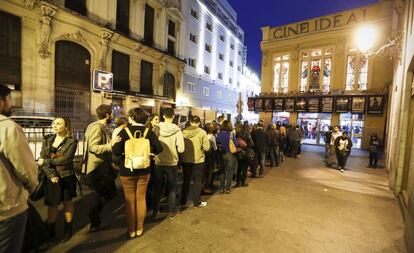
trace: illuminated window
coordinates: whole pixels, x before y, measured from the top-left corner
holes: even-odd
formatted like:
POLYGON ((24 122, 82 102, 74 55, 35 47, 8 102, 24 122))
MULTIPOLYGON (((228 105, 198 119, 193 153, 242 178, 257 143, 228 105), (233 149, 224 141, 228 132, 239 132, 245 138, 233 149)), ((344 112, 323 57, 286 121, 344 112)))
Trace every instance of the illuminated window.
POLYGON ((209 96, 209 88, 207 87, 203 87, 203 95, 205 96, 209 96))
POLYGON ((287 93, 288 89, 289 68, 289 55, 285 55, 281 56, 275 57, 274 62, 274 82, 273 91, 279 93, 279 92, 286 93, 287 93))
POLYGON ((210 53, 211 53, 211 45, 207 44, 205 44, 205 50, 210 53))
POLYGON ((217 99, 222 99, 222 92, 221 91, 217 91, 217 99))
POLYGON ((197 11, 193 9, 191 9, 191 17, 192 15, 195 19, 199 20, 199 15, 197 11))
POLYGON ((195 83, 188 82, 187 85, 187 92, 191 93, 195 93, 195 89, 196 91, 195 87, 195 83))
POLYGON ((210 67, 208 66, 204 66, 204 73, 209 74, 210 74, 210 67))
POLYGON ((191 33, 190 34, 190 41, 191 41, 196 44, 197 44, 197 36, 191 33))
POLYGON ((317 49, 312 49, 301 52, 301 61, 300 84, 300 92, 312 91, 316 91, 329 92, 331 84, 332 55, 332 48, 319 48, 317 49))
POLYGON ((360 53, 354 48, 350 48, 348 51, 347 62, 346 82, 345 89, 347 91, 355 90, 355 89, 363 91, 367 89, 368 69, 368 60, 366 56, 360 53))
POLYGON ((195 68, 196 66, 196 60, 192 58, 189 58, 188 61, 188 65, 195 68))

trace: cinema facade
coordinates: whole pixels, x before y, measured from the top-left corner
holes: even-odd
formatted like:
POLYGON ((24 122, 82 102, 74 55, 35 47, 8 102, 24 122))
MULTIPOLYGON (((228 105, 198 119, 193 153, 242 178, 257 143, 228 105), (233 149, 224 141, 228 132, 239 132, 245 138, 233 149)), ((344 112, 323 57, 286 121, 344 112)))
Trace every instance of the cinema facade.
POLYGON ((375 56, 369 56, 360 52, 357 48, 354 34, 357 28, 366 23, 374 25, 382 37, 377 40, 378 45, 383 45, 391 31, 392 21, 392 1, 380 1, 380 3, 278 27, 262 27, 263 36, 261 44, 262 54, 262 84, 261 95, 250 100, 250 110, 260 111, 260 118, 267 123, 284 122, 294 125, 299 125, 305 130, 305 143, 323 145, 323 134, 330 126, 340 125, 342 130, 348 130, 357 148, 367 148, 371 133, 376 132, 383 140, 386 134, 387 103, 389 91, 393 78, 392 61, 385 57, 375 56))

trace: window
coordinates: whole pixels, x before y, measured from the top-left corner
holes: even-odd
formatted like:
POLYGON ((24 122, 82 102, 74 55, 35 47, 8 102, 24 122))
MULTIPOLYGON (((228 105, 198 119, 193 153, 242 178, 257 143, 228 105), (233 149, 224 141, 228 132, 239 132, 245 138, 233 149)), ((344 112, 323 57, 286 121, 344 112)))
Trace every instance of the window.
POLYGON ((112 53, 112 61, 113 83, 113 88, 114 90, 123 91, 128 91, 130 90, 129 83, 129 69, 130 59, 129 55, 125 54, 122 53, 114 50, 112 53))
POLYGON ((222 62, 224 59, 224 54, 219 53, 219 58, 222 62))
POLYGON ((211 33, 212 31, 212 24, 208 22, 206 24, 206 29, 210 31, 211 33))
POLYGON ((224 42, 225 40, 225 36, 221 34, 220 33, 219 39, 220 37, 220 40, 224 42))
POLYGON ((228 94, 228 101, 232 101, 232 95, 230 94, 228 94))
POLYGON ((231 44, 230 47, 233 51, 234 49, 234 44, 231 44))
POLYGON ((232 84, 232 78, 229 78, 229 84, 232 84))
POLYGON ((153 64, 149 62, 142 60, 141 63, 141 67, 140 86, 140 93, 147 95, 153 95, 152 79, 153 75, 153 64))
POLYGON ((240 56, 242 55, 240 49, 238 52, 239 57, 240 56))
POLYGON ((204 73, 209 74, 210 74, 210 67, 208 66, 204 66, 204 73))
POLYGON ((146 4, 145 7, 145 11, 144 30, 144 44, 148 45, 148 46, 152 47, 154 42, 153 40, 154 34, 154 10, 150 5, 146 4))
POLYGON ((195 93, 196 89, 195 88, 195 83, 188 82, 187 85, 187 92, 191 93, 195 93))
POLYGON ((221 91, 217 91, 217 99, 222 99, 222 92, 221 91))
POLYGON ((219 71, 218 75, 218 79, 223 80, 223 73, 220 73, 219 71))
POLYGON ((285 55, 281 56, 275 57, 274 62, 274 78, 273 91, 277 93, 281 92, 283 93, 287 93, 288 89, 289 66, 289 55, 285 55))
POLYGON ((176 33, 176 29, 175 24, 173 21, 169 20, 168 27, 168 36, 167 49, 167 53, 174 56, 175 54, 176 33))
POLYGON ((192 58, 189 58, 188 63, 188 65, 195 68, 196 66, 196 60, 192 58))
POLYGON ((6 84, 11 84, 15 86, 13 89, 20 90, 21 80, 21 20, 19 17, 11 15, 7 13, 0 11, 0 77, 0 81, 6 84))
POLYGON ((237 82, 237 87, 240 88, 240 82, 237 82))
POLYGON ((163 96, 166 97, 170 98, 175 99, 176 95, 175 88, 175 78, 172 74, 167 72, 167 73, 164 74, 164 83, 163 92, 163 96))
POLYGON ((368 60, 366 56, 360 53, 354 48, 350 48, 348 51, 347 62, 346 82, 345 91, 349 91, 357 89, 362 91, 367 89, 368 66, 368 60), (357 88, 356 86, 357 83, 357 88))
POLYGON ((210 53, 211 53, 211 45, 207 44, 205 44, 205 50, 210 53))
POLYGON ((197 20, 199 20, 199 16, 197 11, 193 9, 192 8, 190 14, 191 12, 191 16, 192 16, 197 20))
POLYGON ((300 85, 300 92, 312 91, 316 91, 329 92, 330 90, 331 77, 332 55, 332 48, 318 48, 301 52, 301 62, 300 85))
POLYGON ((241 71, 241 66, 238 66, 237 69, 240 73, 241 71))
POLYGON ((209 88, 207 87, 203 87, 203 95, 205 96, 209 96, 209 88))
POLYGON ((190 34, 190 41, 191 41, 196 44, 197 44, 197 36, 191 33, 190 34))
POLYGON ((241 40, 243 40, 243 35, 240 33, 238 33, 238 38, 241 40))
POLYGON ((233 61, 230 60, 229 63, 229 64, 232 68, 234 64, 233 61))
POLYGON ((130 0, 117 0, 116 19, 116 30, 119 32, 124 34, 128 36, 130 31, 129 30, 129 20, 130 4, 130 0))
POLYGON ((86 0, 65 0, 65 7, 78 13, 82 15, 86 16, 87 9, 86 8, 86 0))

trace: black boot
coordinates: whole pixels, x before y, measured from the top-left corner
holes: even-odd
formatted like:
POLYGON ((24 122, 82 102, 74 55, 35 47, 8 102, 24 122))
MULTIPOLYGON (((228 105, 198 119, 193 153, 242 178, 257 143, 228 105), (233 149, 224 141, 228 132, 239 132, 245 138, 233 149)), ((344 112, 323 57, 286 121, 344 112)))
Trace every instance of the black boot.
POLYGON ((55 230, 55 223, 47 223, 47 229, 46 227, 47 233, 47 238, 48 240, 52 240, 56 237, 55 230))
POLYGON ((63 243, 64 243, 71 239, 72 235, 73 235, 72 226, 72 222, 66 222, 65 220, 64 229, 64 233, 63 237, 60 242, 63 243))

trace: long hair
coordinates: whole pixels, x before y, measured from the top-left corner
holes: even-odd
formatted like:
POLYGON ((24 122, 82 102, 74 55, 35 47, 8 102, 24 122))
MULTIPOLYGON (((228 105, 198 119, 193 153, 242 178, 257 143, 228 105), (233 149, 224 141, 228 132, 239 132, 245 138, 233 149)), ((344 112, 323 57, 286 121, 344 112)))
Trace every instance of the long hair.
POLYGON ((63 120, 65 125, 66 137, 72 137, 72 127, 70 119, 66 117, 57 117, 53 120, 61 119, 63 120))

